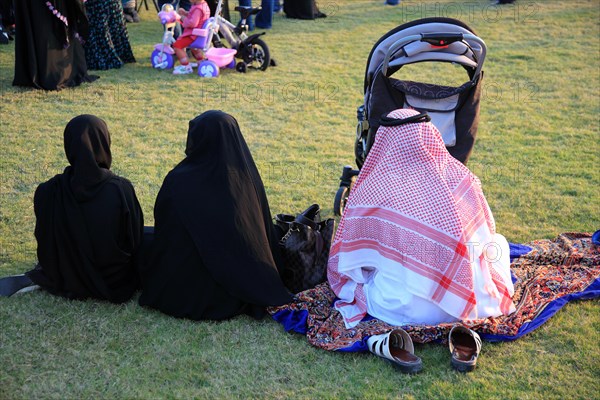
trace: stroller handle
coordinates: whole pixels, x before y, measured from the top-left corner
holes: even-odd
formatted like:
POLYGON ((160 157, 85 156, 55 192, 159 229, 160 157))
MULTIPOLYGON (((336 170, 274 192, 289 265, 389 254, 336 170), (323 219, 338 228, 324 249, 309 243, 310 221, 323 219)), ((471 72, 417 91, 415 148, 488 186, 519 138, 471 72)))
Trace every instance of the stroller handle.
POLYGON ((476 35, 470 34, 446 32, 440 32, 438 33, 427 33, 415 35, 411 35, 401 39, 392 44, 387 51, 383 61, 382 70, 383 74, 387 76, 390 61, 397 51, 412 42, 418 41, 430 43, 433 46, 438 46, 443 47, 453 42, 469 40, 478 43, 481 47, 481 53, 480 57, 477 61, 477 66, 475 72, 471 81, 475 84, 480 75, 487 52, 487 47, 484 41, 476 35))

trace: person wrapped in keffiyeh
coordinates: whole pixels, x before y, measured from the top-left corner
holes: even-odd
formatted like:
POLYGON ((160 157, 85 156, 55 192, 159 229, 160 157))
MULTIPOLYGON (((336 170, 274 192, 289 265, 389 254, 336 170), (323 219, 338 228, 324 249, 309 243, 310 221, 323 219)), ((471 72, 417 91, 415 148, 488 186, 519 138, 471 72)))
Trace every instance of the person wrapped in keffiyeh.
MULTIPOLYGON (((431 122, 415 122, 410 124, 381 126, 377 132, 375 142, 353 187, 332 245, 328 267, 328 281, 339 299, 335 305, 344 318, 345 327, 354 327, 368 314, 393 325, 420 324, 433 324, 511 314, 516 309, 511 299, 514 289, 511 279, 508 243, 502 235, 496 233, 494 219, 483 193, 479 179, 448 153, 439 132, 431 122)), ((419 114, 415 110, 399 109, 388 114, 388 119, 403 119, 419 114)))

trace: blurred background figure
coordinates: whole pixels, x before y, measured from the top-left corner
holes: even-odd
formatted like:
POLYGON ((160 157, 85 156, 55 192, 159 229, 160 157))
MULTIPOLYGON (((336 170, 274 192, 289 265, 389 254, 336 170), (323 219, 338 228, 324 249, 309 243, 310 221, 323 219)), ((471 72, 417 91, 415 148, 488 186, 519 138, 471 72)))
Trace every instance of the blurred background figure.
POLYGON ((0 44, 8 44, 9 40, 14 40, 15 27, 14 8, 12 0, 0 0, 0 44))
POLYGON ((287 18, 304 19, 312 20, 318 18, 323 18, 327 15, 323 13, 318 9, 315 0, 296 0, 292 1, 288 0, 283 2, 283 10, 287 18))
MULTIPOLYGON (((272 26, 272 18, 275 7, 275 0, 261 0, 261 6, 262 10, 256 15, 255 22, 250 15, 247 21, 249 30, 254 30, 255 24, 257 28, 265 29, 270 29, 272 26)), ((252 0, 239 0, 239 5, 246 7, 252 7, 252 0)), ((279 5, 279 9, 281 8, 279 5)))
POLYGON ((122 0, 122 4, 124 15, 126 22, 133 23, 138 23, 140 20, 136 7, 136 0, 122 0))
POLYGON ((89 39, 84 43, 86 60, 88 68, 94 70, 105 70, 115 68, 119 68, 126 63, 135 62, 133 52, 130 44, 121 0, 86 0, 85 5, 86 14, 89 20, 89 39))

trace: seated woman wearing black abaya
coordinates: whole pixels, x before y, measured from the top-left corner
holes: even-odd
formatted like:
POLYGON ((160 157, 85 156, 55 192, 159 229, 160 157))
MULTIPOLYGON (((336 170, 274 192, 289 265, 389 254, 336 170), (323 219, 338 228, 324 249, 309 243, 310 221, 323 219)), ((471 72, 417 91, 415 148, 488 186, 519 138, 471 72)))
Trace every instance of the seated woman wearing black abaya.
POLYGON ((264 316, 264 306, 284 304, 291 301, 292 297, 281 281, 273 252, 276 247, 270 211, 262 181, 236 120, 231 116, 220 111, 208 111, 190 121, 185 157, 166 177, 157 198, 154 210, 155 220, 155 234, 147 260, 141 271, 142 285, 141 305, 151 307, 170 315, 198 320, 222 320, 241 314, 247 314, 257 318, 264 316))
MULTIPOLYGON (((143 215, 132 185, 128 180, 115 175, 109 169, 111 165, 110 136, 105 122, 99 118, 91 115, 81 115, 71 120, 67 125, 64 132, 65 153, 70 164, 62 173, 39 185, 34 195, 34 207, 36 218, 35 236, 37 240, 38 265, 24 276, 4 278, 4 287, 10 286, 11 281, 26 286, 23 281, 27 278, 51 293, 72 299, 94 298, 119 303, 129 300, 140 284, 134 262, 135 255, 141 243, 143 228, 143 215)), ((3 295, 10 295, 11 289, 3 295)))

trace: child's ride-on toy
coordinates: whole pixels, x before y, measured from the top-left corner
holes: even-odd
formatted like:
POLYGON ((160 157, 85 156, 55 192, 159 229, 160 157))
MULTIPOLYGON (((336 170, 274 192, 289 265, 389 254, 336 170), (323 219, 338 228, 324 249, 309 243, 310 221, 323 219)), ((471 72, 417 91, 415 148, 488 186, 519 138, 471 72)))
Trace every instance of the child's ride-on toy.
POLYGON ((236 69, 240 72, 244 72, 248 69, 266 70, 272 64, 268 47, 264 41, 259 38, 266 33, 264 32, 247 36, 248 29, 247 20, 249 16, 257 14, 261 9, 260 7, 255 8, 238 6, 234 10, 240 12, 241 19, 236 26, 221 16, 222 5, 223 1, 219 0, 214 17, 208 20, 206 28, 209 29, 209 34, 208 41, 218 48, 224 46, 221 41, 221 37, 225 39, 228 43, 230 48, 238 50, 235 57, 242 60, 236 64, 236 69))
MULTIPOLYGON (((219 0, 214 17, 207 20, 202 29, 195 29, 193 33, 197 38, 189 47, 202 50, 206 58, 198 66, 198 74, 203 77, 215 77, 219 75, 220 68, 226 67, 233 68, 240 72, 246 72, 247 68, 266 70, 271 62, 268 47, 259 37, 265 33, 254 34, 250 36, 246 34, 248 27, 246 23, 248 17, 259 12, 260 8, 238 7, 234 9, 240 12, 241 16, 239 23, 235 26, 227 20, 221 16, 222 0, 219 0), (231 48, 225 47, 220 37, 225 39, 231 48), (234 56, 242 60, 235 64, 234 56)), ((174 51, 171 45, 175 42, 174 35, 174 29, 180 18, 171 4, 164 4, 158 15, 165 29, 163 37, 163 42, 155 45, 155 49, 151 56, 152 67, 159 69, 171 69, 174 64, 174 51)))
MULTIPOLYGON (((190 45, 190 49, 201 49, 207 60, 203 60, 198 67, 198 74, 203 77, 215 77, 219 75, 220 68, 224 67, 235 68, 234 56, 236 52, 236 49, 218 48, 211 47, 208 40, 209 32, 207 29, 194 29, 192 34, 198 38, 190 45)), ((158 14, 158 16, 164 26, 163 42, 155 45, 155 49, 151 56, 151 62, 153 67, 159 69, 169 69, 173 67, 175 59, 175 52, 171 45, 175 42, 174 33, 175 26, 181 19, 180 15, 175 11, 172 5, 167 3, 158 14)))

